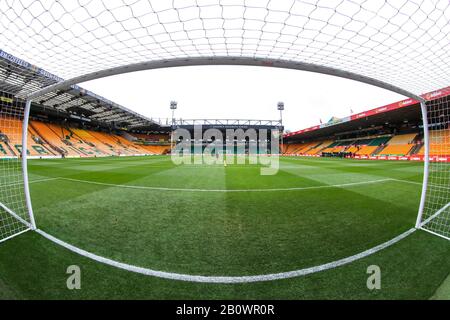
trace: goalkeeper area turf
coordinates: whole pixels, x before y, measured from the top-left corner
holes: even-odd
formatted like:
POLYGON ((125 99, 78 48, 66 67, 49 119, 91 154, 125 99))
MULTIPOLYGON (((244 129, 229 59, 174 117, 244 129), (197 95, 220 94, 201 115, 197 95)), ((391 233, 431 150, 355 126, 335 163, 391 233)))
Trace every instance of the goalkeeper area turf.
MULTIPOLYGON (((322 265, 353 256, 387 242, 414 227, 421 194, 423 162, 381 161, 292 157, 281 157, 278 174, 270 176, 260 176, 260 166, 247 164, 209 165, 174 165, 169 156, 148 156, 144 157, 126 157, 28 160, 32 202, 38 228, 71 245, 99 256, 130 265, 174 274, 212 276, 250 276, 283 273, 322 265)), ((127 271, 86 258, 52 242, 35 232, 28 232, 0 245, 0 298, 48 298, 227 299, 253 298, 258 299, 425 299, 433 297, 448 275, 450 268, 450 248, 447 241, 422 231, 415 231, 403 239, 377 252, 336 267, 302 276, 269 281, 233 284, 201 283, 160 278, 127 271), (82 272, 82 290, 68 290, 66 286, 66 268, 71 265, 79 265, 82 272), (378 265, 381 271, 381 290, 367 289, 367 267, 378 265)))

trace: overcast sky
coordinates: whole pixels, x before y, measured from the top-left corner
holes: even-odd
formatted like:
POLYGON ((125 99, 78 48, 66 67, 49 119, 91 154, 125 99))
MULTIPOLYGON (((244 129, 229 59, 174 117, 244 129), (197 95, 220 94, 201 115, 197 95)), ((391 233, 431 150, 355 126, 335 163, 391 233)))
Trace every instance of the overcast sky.
POLYGON ((286 104, 283 119, 286 130, 294 131, 318 124, 322 121, 326 122, 333 116, 340 117, 349 116, 351 108, 356 113, 404 99, 401 95, 354 81, 309 72, 263 67, 219 66, 201 66, 199 67, 181 67, 144 71, 110 77, 79 84, 83 87, 137 112, 152 118, 167 118, 171 116, 169 105, 171 100, 178 101, 175 118, 192 119, 249 119, 276 120, 280 118, 276 107, 279 100, 286 104))

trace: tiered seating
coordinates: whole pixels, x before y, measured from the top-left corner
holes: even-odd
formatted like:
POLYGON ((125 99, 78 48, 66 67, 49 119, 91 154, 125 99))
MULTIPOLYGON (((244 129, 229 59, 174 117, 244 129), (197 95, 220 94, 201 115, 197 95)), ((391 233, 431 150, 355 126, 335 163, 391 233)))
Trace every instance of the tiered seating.
MULTIPOLYGON (((430 155, 433 156, 439 155, 442 156, 446 156, 450 155, 450 132, 449 128, 444 130, 429 130, 430 150, 430 155)), ((424 155, 425 153, 425 148, 422 147, 417 154, 424 155)))
POLYGON ((285 153, 288 154, 296 154, 300 153, 299 151, 305 148, 309 144, 303 143, 299 143, 297 144, 287 144, 285 149, 285 153))
POLYGON ((56 155, 59 153, 53 149, 49 144, 45 142, 42 138, 36 131, 33 127, 29 126, 28 127, 28 142, 27 147, 37 152, 40 156, 45 155, 56 155))
POLYGON ((417 135, 416 133, 412 133, 410 134, 406 134, 396 135, 389 140, 388 143, 390 145, 397 145, 412 144, 414 140, 417 135))
POLYGON ((139 139, 144 141, 163 142, 168 142, 169 140, 169 135, 165 134, 147 134, 131 133, 131 135, 139 139))
POLYGON ((110 154, 114 154, 118 155, 120 154, 125 155, 134 154, 127 147, 122 145, 114 134, 110 134, 102 132, 90 131, 88 131, 91 136, 97 140, 97 142, 102 144, 108 149, 110 154))
POLYGON ((358 150, 354 153, 357 155, 372 155, 379 147, 387 142, 390 138, 391 137, 377 137, 379 138, 360 140, 358 146, 359 146, 358 150))
POLYGON ((382 155, 406 155, 410 152, 414 145, 412 144, 405 144, 403 145, 389 145, 385 148, 378 154, 382 155))
POLYGON ((350 141, 344 141, 338 142, 340 141, 335 141, 335 142, 328 146, 326 149, 322 150, 322 152, 329 153, 343 152, 348 146, 352 144, 352 142, 350 141))
MULTIPOLYGON (((0 150, 0 154, 3 154, 7 156, 19 156, 22 151, 22 120, 17 118, 9 117, 0 118, 0 132, 6 137, 7 141, 3 141, 2 146, 0 150)), ((48 147, 43 144, 38 142, 40 137, 37 134, 32 128, 28 128, 27 140, 28 154, 32 156, 38 156, 55 155, 48 147), (36 139, 37 141, 33 140, 36 139)))
POLYGON ((358 146, 353 145, 351 146, 345 150, 345 152, 354 153, 355 153, 361 148, 358 146))
POLYGON ((326 148, 334 142, 331 140, 327 140, 320 143, 308 151, 307 150, 306 154, 313 155, 319 154, 322 150, 326 148))
POLYGON ((133 154, 148 154, 149 152, 149 150, 145 149, 143 145, 136 144, 128 140, 121 136, 117 135, 115 135, 115 137, 120 145, 126 148, 133 154))
POLYGON ((0 142, 0 157, 5 156, 10 156, 11 154, 6 145, 7 144, 4 144, 0 142))
POLYGON ((43 140, 55 149, 62 153, 63 153, 67 156, 78 156, 84 154, 75 148, 68 145, 63 142, 62 132, 62 128, 56 125, 32 120, 34 121, 30 121, 30 125, 43 140))
POLYGON ((141 147, 153 154, 163 154, 167 153, 170 149, 170 146, 154 145, 143 145, 141 147))
POLYGON ((310 142, 302 145, 296 152, 298 154, 306 154, 308 151, 316 146, 317 146, 318 143, 316 142, 310 142))
POLYGON ((414 146, 414 140, 417 135, 416 133, 411 133, 413 134, 407 134, 397 135, 392 138, 388 141, 388 145, 381 151, 380 150, 379 155, 407 155, 411 150, 414 146))
POLYGON ((70 137, 69 141, 73 143, 75 142, 74 146, 80 150, 90 155, 112 155, 113 153, 109 151, 107 146, 97 139, 90 134, 88 130, 74 128, 70 128, 70 131, 64 128, 63 129, 66 137, 70 137))
POLYGON ((362 146, 359 150, 355 152, 355 154, 360 155, 372 155, 376 150, 379 146, 375 146, 365 145, 367 146, 362 146))
MULTIPOLYGON (((85 129, 73 128, 65 128, 57 124, 51 123, 47 123, 40 121, 30 120, 28 131, 28 154, 32 156, 52 156, 56 155, 75 156, 95 156, 118 155, 159 154, 166 153, 171 147, 167 145, 152 145, 148 146, 132 142, 119 135, 85 129)), ((8 117, 0 118, 0 156, 19 156, 21 151, 22 127, 22 120, 17 118, 8 117)))
POLYGON ((379 137, 372 140, 368 143, 368 146, 377 146, 377 147, 387 143, 391 138, 388 136, 384 136, 386 137, 379 137))

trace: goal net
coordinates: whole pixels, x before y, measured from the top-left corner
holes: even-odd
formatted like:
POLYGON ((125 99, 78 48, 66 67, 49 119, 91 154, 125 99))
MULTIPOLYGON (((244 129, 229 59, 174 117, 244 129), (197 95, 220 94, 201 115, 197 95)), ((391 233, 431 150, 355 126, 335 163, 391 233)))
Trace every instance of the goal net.
MULTIPOLYGON (((287 68, 317 72, 351 79, 394 91, 415 100, 427 102, 429 128, 430 144, 429 182, 422 199, 417 226, 444 237, 449 237, 450 166, 441 159, 449 155, 448 100, 445 96, 425 96, 450 85, 450 52, 449 48, 450 20, 450 2, 446 0, 362 0, 346 1, 324 0, 127 0, 108 1, 100 0, 57 1, 25 0, 2 0, 0 4, 0 60, 7 61, 0 70, 0 90, 14 101, 2 100, 2 119, 22 117, 23 110, 17 101, 31 100, 46 107, 66 111, 54 97, 63 97, 66 103, 91 110, 73 96, 64 96, 70 86, 76 91, 74 84, 106 76, 139 70, 190 65, 229 64, 287 68), (18 75, 13 65, 18 65, 27 72, 18 75)), ((0 240, 28 228, 10 212, 24 219, 26 215, 19 153, 12 154, 4 142, 0 142, 6 150, 2 157, 2 182, 0 240)), ((15 123, 7 122, 8 126, 19 126, 15 123)))
MULTIPOLYGON (((13 94, 0 90, 0 242, 1 242, 30 229, 31 225, 26 204, 24 190, 24 182, 21 163, 22 141, 22 122, 24 109, 23 102, 20 102, 13 94)), ((3 75, 0 75, 0 81, 7 81, 3 75)))
POLYGON ((427 185, 423 207, 423 212, 419 213, 418 226, 425 230, 450 240, 450 165, 448 162, 450 158, 450 115, 449 96, 439 97, 445 93, 444 90, 434 93, 437 97, 433 97, 433 94, 426 96, 431 100, 427 102, 429 146, 429 160, 427 185))

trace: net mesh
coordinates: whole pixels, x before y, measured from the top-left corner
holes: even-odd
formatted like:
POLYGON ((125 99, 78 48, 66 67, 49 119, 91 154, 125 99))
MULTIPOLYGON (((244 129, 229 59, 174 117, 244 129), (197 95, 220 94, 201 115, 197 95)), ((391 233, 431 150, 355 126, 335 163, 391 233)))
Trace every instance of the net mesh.
POLYGON ((341 69, 383 81, 417 94, 428 92, 447 86, 450 79, 450 53, 448 49, 450 26, 450 2, 446 0, 422 1, 412 0, 368 1, 306 0, 121 0, 113 1, 91 0, 61 1, 21 0, 2 0, 0 4, 0 41, 5 51, 13 54, 65 79, 104 69, 133 63, 196 57, 242 57, 276 59, 310 63, 341 69))
POLYGON ((20 154, 22 149, 22 123, 24 107, 12 94, 0 90, 0 242, 14 235, 29 229, 29 220, 24 193, 24 186, 20 154))
POLYGON ((426 200, 421 223, 422 227, 427 230, 450 239, 450 199, 449 195, 450 185, 450 167, 447 161, 450 159, 450 113, 449 96, 427 101, 429 129, 429 149, 430 157, 428 183, 426 195, 426 200))

